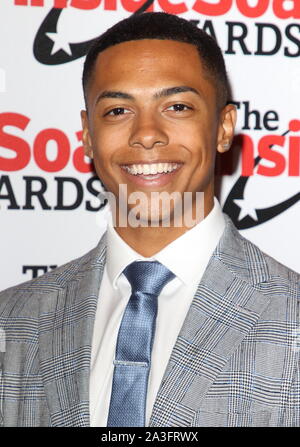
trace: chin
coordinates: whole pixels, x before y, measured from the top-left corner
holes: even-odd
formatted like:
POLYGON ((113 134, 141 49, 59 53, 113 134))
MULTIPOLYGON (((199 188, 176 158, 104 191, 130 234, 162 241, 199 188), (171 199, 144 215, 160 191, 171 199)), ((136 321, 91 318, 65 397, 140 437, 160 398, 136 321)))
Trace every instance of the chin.
POLYGON ((132 227, 168 227, 172 226, 172 215, 168 212, 163 213, 159 210, 153 212, 152 208, 141 210, 142 209, 135 210, 133 207, 128 214, 128 225, 132 227))

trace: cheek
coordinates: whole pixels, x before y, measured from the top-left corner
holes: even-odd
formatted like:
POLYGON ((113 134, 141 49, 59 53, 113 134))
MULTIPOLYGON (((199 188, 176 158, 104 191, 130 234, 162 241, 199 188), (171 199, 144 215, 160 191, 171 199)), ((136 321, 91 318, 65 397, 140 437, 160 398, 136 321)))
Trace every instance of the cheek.
POLYGON ((103 153, 107 156, 111 157, 122 149, 127 144, 128 140, 128 133, 129 131, 128 126, 112 125, 98 125, 94 134, 93 138, 93 142, 101 154, 103 153))
POLYGON ((204 190, 206 186, 211 180, 214 174, 214 169, 216 149, 216 137, 212 127, 206 127, 213 130, 209 132, 201 126, 198 125, 198 129, 194 128, 194 132, 189 132, 189 138, 182 139, 185 143, 185 147, 188 152, 188 157, 190 161, 190 172, 187 176, 186 180, 189 184, 189 189, 194 190, 204 190))
POLYGON ((94 155, 94 161, 99 164, 101 169, 101 165, 108 166, 111 162, 118 147, 118 142, 115 134, 111 132, 103 131, 100 129, 93 135, 92 140, 94 155))
POLYGON ((124 138, 120 138, 119 132, 110 130, 98 128, 93 136, 92 140, 94 156, 94 165, 98 176, 105 185, 108 190, 117 194, 119 184, 121 180, 120 177, 121 173, 119 171, 118 161, 122 152, 122 147, 120 146, 120 142, 124 141, 124 138))
POLYGON ((110 167, 110 162, 112 155, 110 149, 110 145, 106 142, 105 138, 101 138, 98 135, 96 139, 95 135, 92 140, 93 152, 93 162, 98 176, 107 186, 107 181, 111 178, 110 167))
POLYGON ((196 169, 201 169, 202 163, 206 164, 209 163, 212 157, 213 150, 213 139, 211 133, 202 128, 203 127, 199 125, 191 126, 180 133, 177 141, 180 142, 180 145, 185 151, 190 164, 196 169))

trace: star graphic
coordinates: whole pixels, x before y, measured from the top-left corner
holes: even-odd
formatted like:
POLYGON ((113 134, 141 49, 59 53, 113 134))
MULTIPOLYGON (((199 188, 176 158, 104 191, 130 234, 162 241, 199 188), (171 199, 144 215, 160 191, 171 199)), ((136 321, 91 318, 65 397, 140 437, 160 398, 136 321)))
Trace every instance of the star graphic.
POLYGON ((238 217, 238 221, 240 221, 245 217, 249 215, 253 220, 258 221, 258 218, 256 213, 256 209, 249 203, 244 199, 235 199, 234 202, 240 209, 239 215, 238 217))
POLYGON ((69 44, 65 37, 62 36, 62 34, 50 32, 45 33, 49 39, 50 38, 54 43, 52 48, 51 55, 55 54, 56 53, 60 50, 62 50, 70 56, 72 56, 72 52, 69 44))

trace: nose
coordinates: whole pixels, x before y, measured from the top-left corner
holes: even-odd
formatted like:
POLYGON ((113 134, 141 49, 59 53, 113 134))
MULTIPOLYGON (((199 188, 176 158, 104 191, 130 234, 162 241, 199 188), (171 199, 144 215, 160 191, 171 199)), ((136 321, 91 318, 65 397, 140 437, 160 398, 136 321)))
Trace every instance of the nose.
POLYGON ((157 145, 162 146, 167 145, 169 141, 167 133, 163 130, 162 125, 158 117, 148 113, 143 113, 138 116, 135 121, 133 125, 129 139, 129 146, 134 147, 138 147, 146 149, 151 149, 157 145))

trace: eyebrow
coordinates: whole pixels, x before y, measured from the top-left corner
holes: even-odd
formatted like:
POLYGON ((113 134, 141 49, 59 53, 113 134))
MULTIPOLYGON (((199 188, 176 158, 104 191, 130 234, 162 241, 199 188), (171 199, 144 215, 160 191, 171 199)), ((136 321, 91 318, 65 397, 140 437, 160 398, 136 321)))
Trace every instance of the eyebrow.
POLYGON ((154 95, 155 99, 171 96, 171 95, 181 93, 188 92, 192 92, 198 95, 199 96, 201 96, 199 92, 199 91, 192 87, 186 86, 175 86, 177 87, 166 88, 161 90, 154 95))
MULTIPOLYGON (((153 95, 154 99, 157 99, 170 96, 175 94, 187 92, 191 92, 196 94, 201 97, 202 96, 199 92, 199 91, 192 87, 188 86, 174 86, 176 87, 165 88, 160 90, 153 95)), ((130 100, 134 101, 135 97, 132 95, 128 93, 120 91, 112 91, 106 90, 99 94, 99 95, 96 100, 96 104, 101 100, 105 98, 118 98, 130 100)))
POLYGON ((108 98, 119 98, 123 99, 134 100, 134 97, 131 95, 127 93, 119 91, 104 91, 97 97, 96 102, 97 104, 101 99, 108 98))

